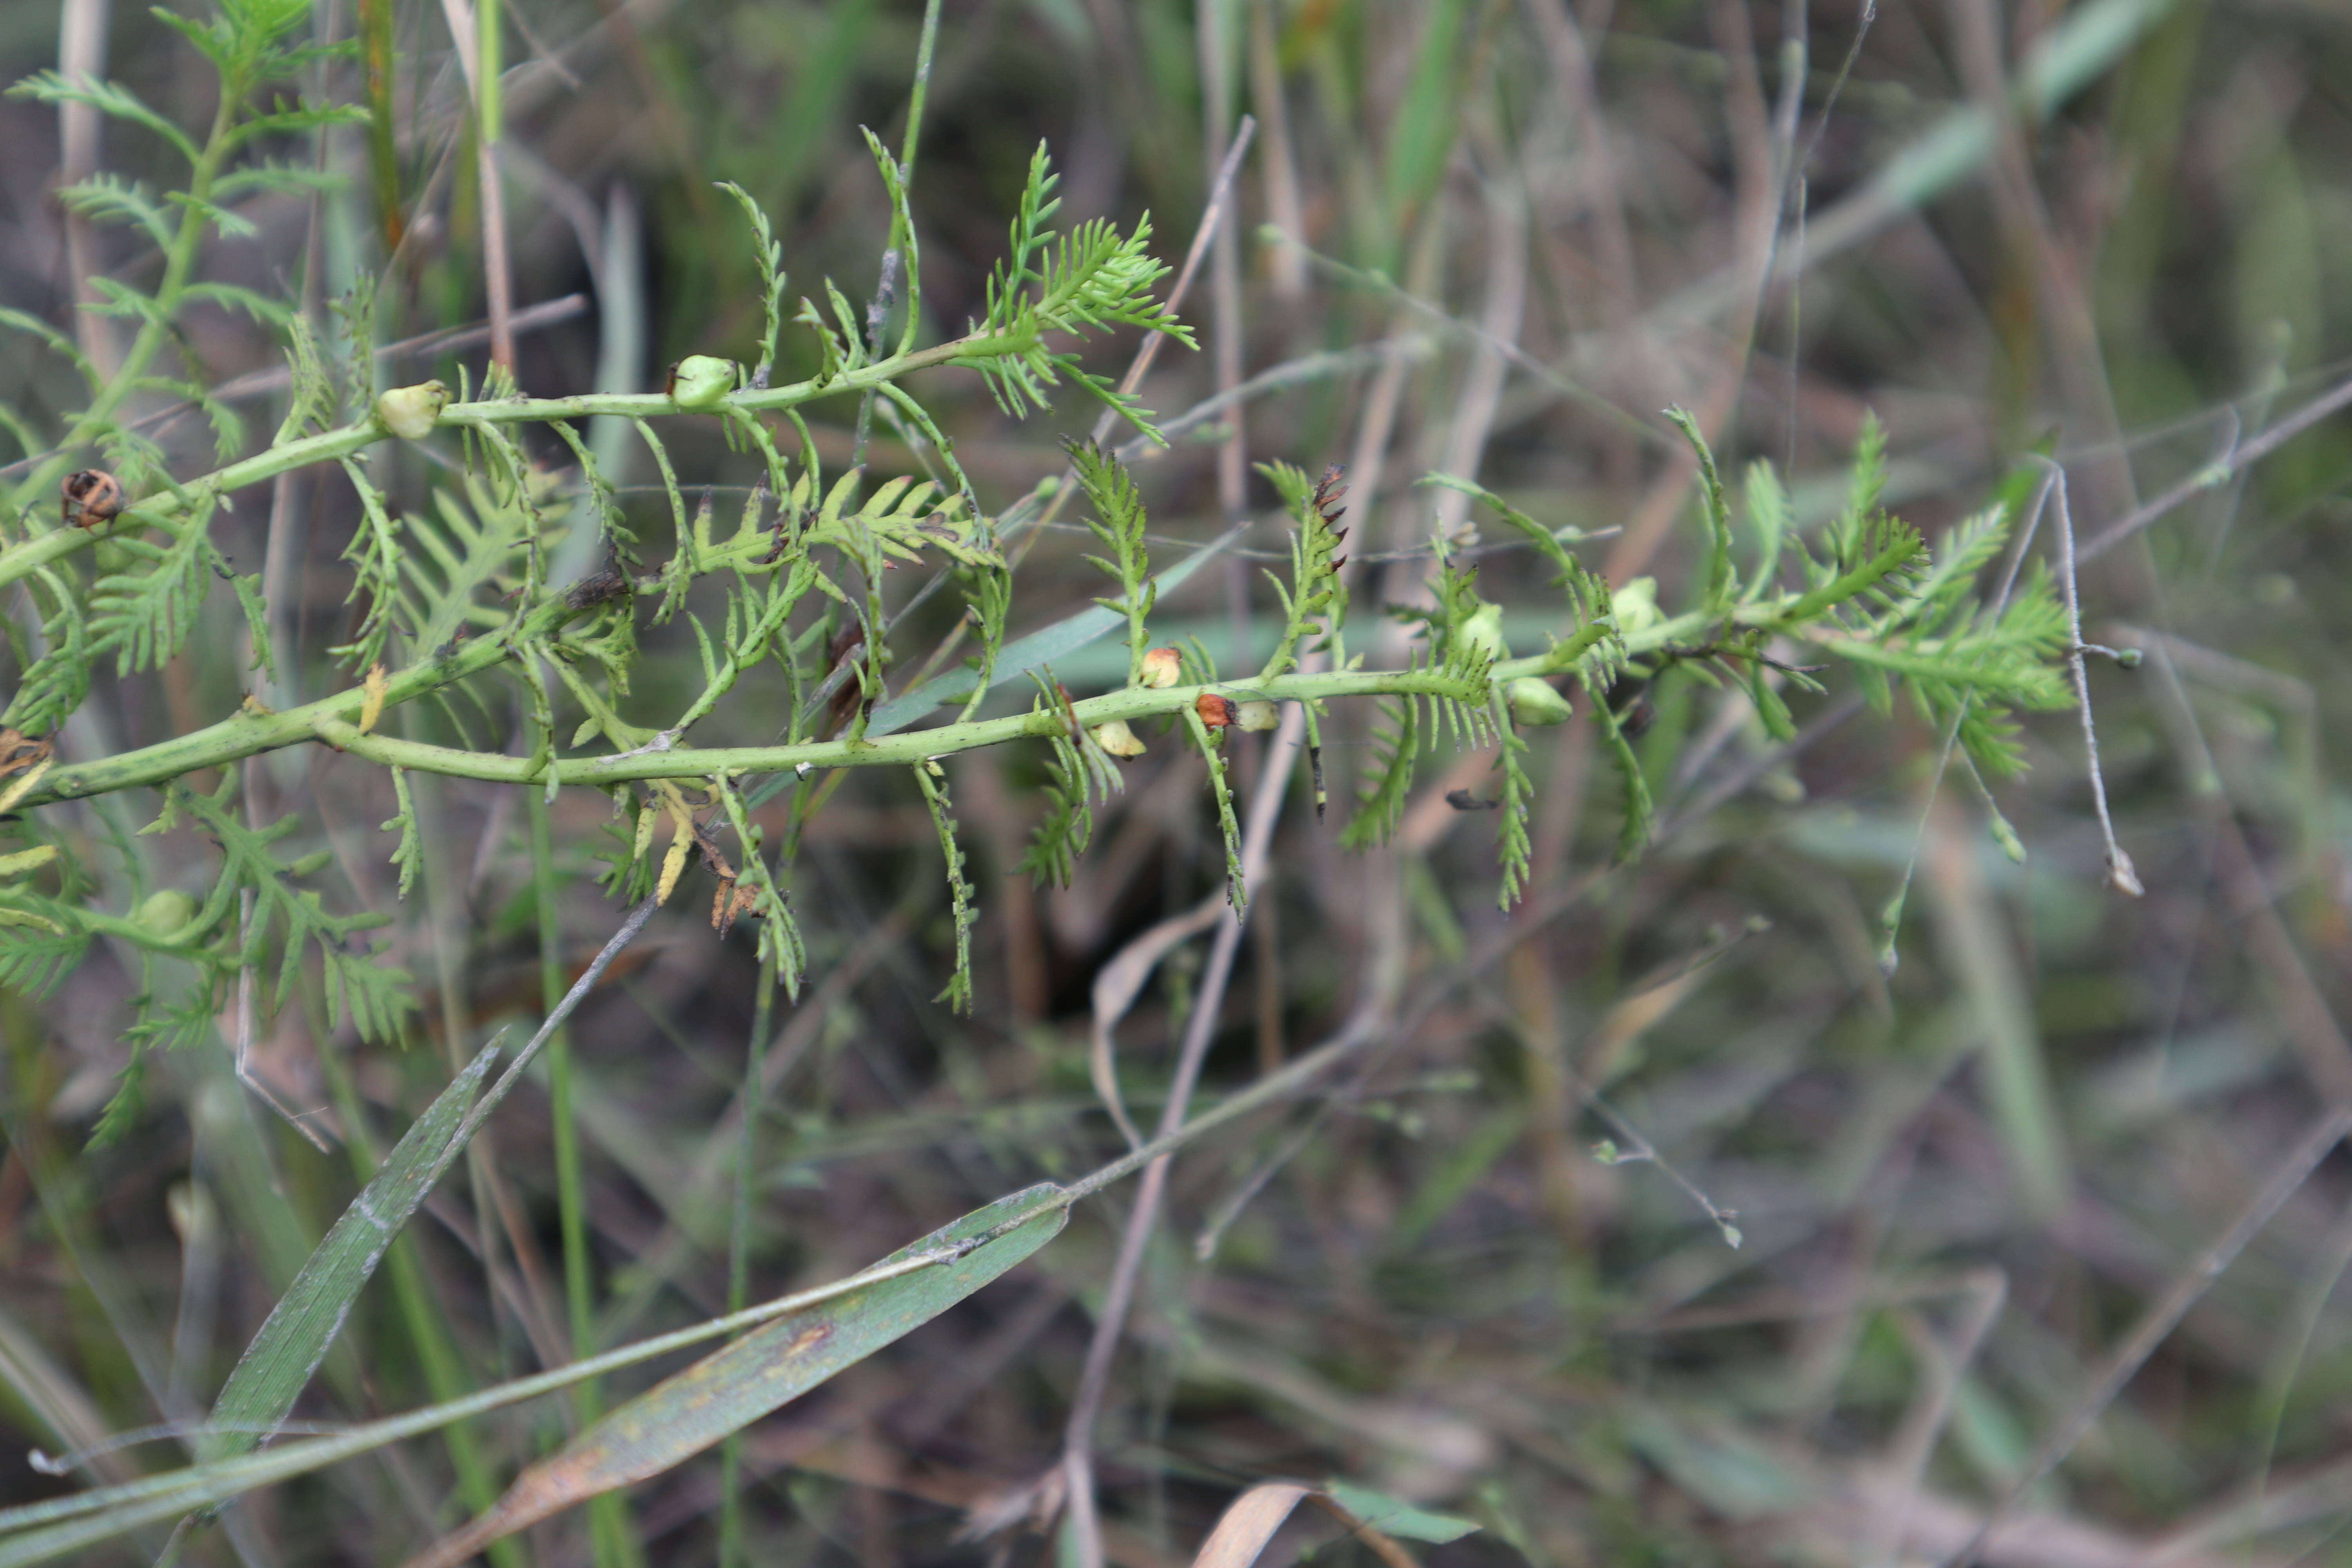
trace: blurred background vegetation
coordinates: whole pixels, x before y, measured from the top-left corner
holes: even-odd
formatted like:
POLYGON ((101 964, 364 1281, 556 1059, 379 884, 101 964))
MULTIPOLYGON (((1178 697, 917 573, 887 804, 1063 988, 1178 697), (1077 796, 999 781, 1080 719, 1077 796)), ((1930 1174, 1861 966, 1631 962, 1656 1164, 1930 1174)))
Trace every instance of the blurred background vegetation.
MULTIPOLYGON (((1695 410, 1727 466, 1787 464, 1801 516, 1832 510, 1866 413, 1891 435, 1890 504, 1931 533, 1985 503, 2034 448, 2066 469, 2072 522, 2089 540, 2217 460, 2224 469, 2082 569, 2086 636, 2148 656, 2091 667, 2106 781, 2147 896, 2108 887, 2078 725, 2045 715, 2027 736, 2032 770, 1992 783, 2022 863, 2002 853, 1984 796, 1956 772, 1930 799, 1938 737, 1909 713, 1801 706, 1800 742, 1775 748, 1736 692, 1678 678, 1645 693, 1640 742, 1662 832, 1637 862, 1615 868, 1616 790, 1584 724, 1540 742, 1535 883, 1507 916, 1494 910, 1490 822, 1447 792, 1480 789, 1491 755, 1431 772, 1390 851, 1344 857, 1302 799, 1285 818, 1209 1060, 1221 1093, 1327 1036, 1381 986, 1395 1023, 1314 1101, 1188 1152, 1097 1435, 1107 1551, 1124 1568, 1188 1560, 1219 1510, 1249 1482, 1338 1476, 1479 1521, 1431 1563, 1578 1564, 1941 1562, 2030 1480, 1986 1561, 2019 1564, 2352 1563, 2352 1163, 2339 1154, 2298 1189, 2224 1272, 2201 1266, 2321 1107, 2352 1093, 2352 842, 2333 699, 2352 437, 2324 420, 2257 464, 2226 462, 2352 371, 2352 20, 2317 0, 949 0, 914 182, 928 342, 975 315, 1029 160, 1042 139, 1064 169, 1065 219, 1151 216, 1180 262, 1239 115, 1255 116, 1231 224, 1183 308, 1203 352, 1164 353, 1143 385, 1170 418, 1249 383, 1139 466, 1157 536, 1201 542, 1248 515, 1247 546, 1280 548, 1279 510, 1240 460, 1347 464, 1359 616, 1413 600, 1433 527, 1461 537, 1467 499, 1411 482, 1433 468, 1475 478, 1550 526, 1616 531, 1581 548, 1616 583, 1654 574, 1670 602, 1697 556, 1688 455, 1656 411, 1695 410), (2137 1344, 2133 1326, 2188 1283, 2177 1330, 2137 1344), (1882 914, 1907 883, 1890 971, 1882 914), (2050 1475, 2035 1458, 2090 1420, 2050 1475)), ((89 1125, 122 1065, 127 980, 101 958, 39 1005, 9 997, 0 1166, 0 1500, 47 1495, 18 1456, 156 1420, 216 1387, 298 1260, 350 1196, 352 1136, 388 1138, 446 1080, 447 1063, 541 1005, 528 819, 513 791, 418 779, 434 822, 425 889, 404 907, 373 825, 391 814, 390 784, 322 748, 271 777, 333 851, 349 904, 392 910, 424 1004, 407 1049, 363 1046, 290 1007, 257 1071, 289 1104, 323 1106, 338 1078, 373 1130, 323 1115, 323 1152, 237 1088, 217 1047, 172 1055, 132 1136, 87 1152, 89 1125)), ((1039 807, 1039 756, 966 756, 950 770, 979 865, 979 1005, 968 1019, 933 999, 951 942, 930 822, 904 781, 852 779, 811 819, 796 887, 813 984, 778 1000, 751 1193, 755 1295, 845 1273, 963 1210, 1123 1148, 1089 1088, 1090 984, 1123 945, 1223 878, 1198 761, 1176 745, 1133 763, 1074 886, 1034 892, 1013 866, 1039 807)), ((889 211, 857 127, 896 143, 922 17, 902 0, 508 0, 501 159, 520 338, 519 374, 534 395, 654 387, 694 352, 742 357, 760 324, 756 278, 734 205, 712 187, 743 185, 773 216, 795 293, 873 291, 889 211)), ((886 1564, 1037 1563, 1055 1549, 1018 1517, 1055 1462, 1129 1190, 1085 1207, 1035 1263, 750 1433, 734 1478, 751 1561, 886 1564)), ((719 1311, 754 961, 683 900, 625 961, 572 1029, 596 1321, 608 1344, 719 1311)), ((484 219, 446 11, 420 0, 318 0, 318 27, 388 16, 394 132, 379 167, 363 130, 337 134, 319 202, 253 202, 206 273, 296 300, 381 272, 380 341, 481 318, 484 219)), ((527 1089, 488 1136, 520 1242, 486 1271, 451 1192, 362 1303, 302 1415, 319 1422, 405 1408, 562 1359, 567 1340, 547 1099, 527 1089), (424 1347, 397 1302, 434 1302, 446 1338, 424 1347)), ((155 143, 24 100, 0 102, 0 304, 73 326, 79 281, 121 234, 68 223, 50 195, 62 167, 169 178, 155 143)), ((451 1450, 436 1443, 344 1468, 240 1506, 247 1529, 192 1548, 210 1562, 390 1562, 447 1525, 451 1450)), ((100 0, 0 6, 0 77, 61 63, 120 79, 183 122, 209 114, 209 79, 142 8, 100 0)), ((1076 403, 1008 420, 964 374, 917 383, 992 509, 1059 471, 1076 403)), ((714 1458, 637 1488, 600 1556, 712 1561, 722 1471, 714 1458)), ((210 721, 237 701, 239 672, 201 644, 158 675, 115 687, 108 722, 148 738, 210 721)), ((1179 948, 1118 1031, 1129 1103, 1155 1114, 1205 944, 1179 948)), ((303 486, 302 647, 340 639, 352 509, 335 486, 303 486)), ((559 802, 556 916, 583 963, 620 916, 594 894, 604 802, 559 802)), ((1254 563, 1203 573, 1161 606, 1213 649, 1272 635, 1254 563)), ((1049 531, 1020 579, 1013 628, 1041 626, 1097 593, 1080 533, 1049 531)), ((273 334, 242 317, 198 311, 184 345, 224 382, 281 363, 273 334)), ((559 1437, 570 1412, 530 1406, 475 1438, 494 1472, 559 1437)), ((0 398, 47 426, 31 340, 0 337, 0 398)), ((1329 1522, 1301 1518, 1267 1561, 1370 1560, 1329 1522)), ((583 1560, 583 1519, 541 1527, 520 1546, 529 1561, 583 1560)), ((647 688, 693 679, 678 628, 648 636, 647 688)), ((478 345, 394 361, 390 377, 479 373, 478 345)), ((1327 760, 1343 794, 1364 753, 1360 716, 1336 721, 1327 760)), ((748 463, 673 439, 697 481, 748 482, 748 463)), ((1491 597, 1534 609, 1526 554, 1486 566, 1491 597)), ((1075 689, 1121 679, 1124 653, 1055 666, 1075 689)), ((225 547, 257 560, 267 503, 239 507, 225 547)), ((886 419, 867 460, 878 476, 919 456, 886 419)), ((817 423, 838 467, 856 440, 844 405, 817 423)), ((335 68, 337 93, 365 101, 356 62, 335 68)))

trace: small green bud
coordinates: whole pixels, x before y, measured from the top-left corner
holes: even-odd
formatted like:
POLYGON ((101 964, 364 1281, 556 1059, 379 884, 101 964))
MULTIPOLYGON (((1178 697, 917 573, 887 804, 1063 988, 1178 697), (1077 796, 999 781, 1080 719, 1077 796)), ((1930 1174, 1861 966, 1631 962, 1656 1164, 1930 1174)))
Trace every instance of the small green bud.
POLYGON ((1547 681, 1537 678, 1522 678, 1510 682, 1505 691, 1513 722, 1523 727, 1546 727, 1565 723, 1572 715, 1572 707, 1569 700, 1547 681))
POLYGON ((680 409, 702 410, 713 408, 738 386, 740 369, 733 362, 709 355, 691 355, 679 362, 671 374, 668 391, 672 399, 680 409))
POLYGON ((1482 602, 1478 608, 1464 620, 1456 634, 1464 643, 1478 649, 1491 661, 1509 658, 1508 647, 1502 630, 1503 612, 1501 605, 1482 602))
POLYGON ((2009 820, 1996 809, 1990 813, 1988 825, 1990 834, 2005 856, 2013 863, 2023 864, 2029 859, 2026 847, 2009 820))
POLYGON ((1657 581, 1653 575, 1635 578, 1614 589, 1612 595, 1612 607, 1622 633, 1629 635, 1641 632, 1664 618, 1657 604, 1657 581))
POLYGON ((323 868, 331 859, 331 851, 321 849, 299 858, 286 868, 286 874, 291 878, 301 878, 312 875, 323 868))
POLYGON ((170 937, 184 929, 194 916, 198 907, 195 900, 187 893, 173 889, 156 891, 144 900, 133 917, 133 923, 141 930, 156 936, 170 937))
POLYGON ((1273 731, 1278 725, 1278 714, 1276 703, 1269 700, 1244 700, 1236 705, 1235 727, 1245 731, 1273 731))
POLYGON ((387 430, 401 439, 416 442, 429 436, 449 399, 446 386, 436 379, 415 385, 387 390, 376 399, 376 416, 387 430))

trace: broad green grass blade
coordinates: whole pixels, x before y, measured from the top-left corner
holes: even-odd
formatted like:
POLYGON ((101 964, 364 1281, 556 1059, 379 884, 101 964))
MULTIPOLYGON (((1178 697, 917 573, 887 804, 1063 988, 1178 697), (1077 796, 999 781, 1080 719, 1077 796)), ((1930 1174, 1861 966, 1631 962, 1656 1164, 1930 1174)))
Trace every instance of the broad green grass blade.
MULTIPOLYGON (((1093 605, 1041 630, 1004 645, 993 668, 993 685, 1003 685, 1055 662, 1126 624, 1123 614, 1093 605)), ((900 731, 941 705, 971 695, 978 672, 963 668, 940 676, 919 688, 878 705, 870 716, 866 734, 876 737, 900 731)), ((1164 598, 1237 538, 1237 531, 1231 531, 1157 575, 1155 595, 1164 598)))
MULTIPOLYGON (((1059 1205, 950 1265, 883 1281, 850 1296, 772 1321, 659 1384, 589 1427, 556 1454, 525 1469, 494 1510, 412 1561, 408 1568, 455 1568, 493 1542, 583 1501, 665 1472, 906 1334, 992 1281, 1044 1247, 1066 1223, 1067 1208, 1059 1205)), ((1055 1194, 1048 1183, 1000 1200, 893 1254, 884 1266, 982 1236, 1055 1194)))
POLYGON ((499 1050, 496 1040, 478 1054, 412 1125, 377 1172, 306 1260, 232 1371, 212 1410, 211 1424, 218 1431, 205 1441, 206 1457, 225 1459, 249 1450, 285 1417, 320 1364, 358 1295, 376 1269, 390 1245, 446 1168, 455 1136, 499 1050))
POLYGON ((1449 1543, 1481 1529, 1475 1521, 1424 1510, 1386 1494, 1335 1479, 1327 1482, 1326 1494, 1365 1525, 1386 1535, 1440 1544, 1449 1543))
MULTIPOLYGON (((95 1490, 0 1510, 0 1568, 16 1568, 56 1560, 145 1524, 179 1516, 471 1417, 560 1390, 746 1328, 790 1321, 780 1375, 761 1391, 769 1410, 927 1320, 1026 1258, 1061 1229, 1073 1194, 1044 1183, 977 1211, 852 1278, 649 1339, 599 1356, 478 1392, 463 1398, 351 1429, 95 1490), (954 1247, 1026 1214, 1035 1215, 961 1258, 954 1247), (824 1322, 831 1326, 824 1342, 804 1344, 798 1362, 790 1355, 794 1338, 824 1322), (896 1289, 908 1280, 929 1280, 940 1298, 896 1289)), ((644 1406, 695 1372, 691 1370, 614 1413, 593 1430, 616 1435, 625 1420, 642 1421, 644 1406)), ((723 1353, 742 1357, 751 1346, 772 1342, 756 1331, 723 1353)), ((730 1375, 757 1376, 761 1370, 737 1359, 730 1375)), ((726 1434, 720 1430, 701 1440, 704 1447, 726 1434)))

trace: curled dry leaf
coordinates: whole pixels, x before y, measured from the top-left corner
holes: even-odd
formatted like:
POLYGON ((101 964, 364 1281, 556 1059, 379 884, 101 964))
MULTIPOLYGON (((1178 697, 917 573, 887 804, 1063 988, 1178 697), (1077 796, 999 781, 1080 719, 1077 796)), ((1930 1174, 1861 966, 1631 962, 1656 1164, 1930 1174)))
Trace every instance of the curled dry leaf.
POLYGON ((362 705, 358 728, 362 734, 372 732, 380 719, 388 693, 388 680, 385 666, 378 661, 370 668, 364 679, 362 705))
POLYGON ((22 772, 49 758, 53 751, 53 743, 49 739, 27 737, 14 728, 0 729, 0 777, 6 777, 22 772))
POLYGON ((63 521, 82 529, 90 529, 119 515, 126 503, 122 486, 114 476, 102 470, 86 469, 68 474, 61 484, 63 521))
POLYGON ((711 927, 722 938, 727 935, 735 921, 742 915, 753 911, 757 902, 755 894, 731 879, 722 879, 715 897, 711 915, 711 927))

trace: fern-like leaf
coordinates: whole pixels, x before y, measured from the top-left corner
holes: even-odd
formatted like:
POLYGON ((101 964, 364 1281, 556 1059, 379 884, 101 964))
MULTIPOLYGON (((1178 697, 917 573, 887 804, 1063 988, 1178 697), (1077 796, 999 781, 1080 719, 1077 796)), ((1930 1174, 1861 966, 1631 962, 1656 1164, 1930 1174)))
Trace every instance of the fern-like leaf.
POLYGON ((100 579, 92 592, 89 616, 89 655, 114 653, 119 675, 158 668, 178 653, 194 628, 214 568, 226 569, 205 531, 213 505, 210 496, 182 525, 183 531, 164 547, 142 539, 120 539, 116 543, 148 569, 113 574, 100 579))
POLYGON ((1737 596, 1738 586, 1727 501, 1713 454, 1694 416, 1678 406, 1665 410, 1666 416, 1683 434, 1694 452, 1698 469, 1704 518, 1707 532, 1706 574, 1703 603, 1707 611, 1717 614, 1728 607, 1737 596))
POLYGON ((1354 850, 1388 843, 1400 822, 1412 788, 1419 753, 1418 705, 1411 697, 1389 698, 1383 704, 1383 715, 1371 735, 1373 768, 1360 796, 1357 811, 1340 836, 1342 846, 1354 850))
MULTIPOLYGON (((1088 732, 1071 726, 1053 734, 1045 792, 1046 809, 1018 867, 1041 886, 1069 886, 1076 860, 1090 842, 1094 826, 1093 805, 1123 787, 1118 769, 1088 732)), ((1049 711, 1042 700, 1034 711, 1049 711)))
POLYGON ((966 877, 967 862, 957 837, 944 771, 928 760, 913 769, 941 845, 950 895, 955 958, 952 978, 937 997, 956 1012, 970 1013, 972 1004, 971 931, 976 921, 973 889, 966 877))
POLYGON ((1154 607, 1157 588, 1150 583, 1145 506, 1129 473, 1117 459, 1089 440, 1070 442, 1066 447, 1079 481, 1093 508, 1087 524, 1109 554, 1109 559, 1092 555, 1087 559, 1120 585, 1119 597, 1096 600, 1105 607, 1126 616, 1129 626, 1129 684, 1140 683, 1148 641, 1146 619, 1154 607))

